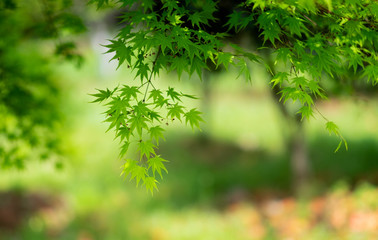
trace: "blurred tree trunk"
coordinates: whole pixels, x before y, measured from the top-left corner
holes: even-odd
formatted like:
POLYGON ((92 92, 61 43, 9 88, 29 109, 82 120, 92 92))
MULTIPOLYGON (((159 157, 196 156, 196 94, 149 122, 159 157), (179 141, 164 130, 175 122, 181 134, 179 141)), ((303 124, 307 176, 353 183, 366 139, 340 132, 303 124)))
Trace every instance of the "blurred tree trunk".
POLYGON ((305 135, 302 122, 299 117, 295 119, 295 126, 294 126, 289 140, 290 148, 289 148, 291 160, 291 167, 293 176, 292 181, 292 186, 295 193, 298 194, 303 193, 308 185, 310 178, 310 160, 308 154, 308 152, 305 135))
MULTIPOLYGON (((273 98, 274 98, 280 111, 284 118, 289 128, 289 130, 286 137, 287 141, 287 145, 286 145, 290 155, 290 161, 292 176, 292 189, 295 194, 299 194, 303 193, 305 189, 308 185, 311 176, 310 169, 310 161, 307 147, 306 143, 305 132, 303 128, 303 123, 299 115, 289 112, 285 105, 280 100, 280 89, 277 85, 270 89, 273 98)), ((275 73, 275 68, 272 59, 268 55, 267 61, 273 73, 275 73)))

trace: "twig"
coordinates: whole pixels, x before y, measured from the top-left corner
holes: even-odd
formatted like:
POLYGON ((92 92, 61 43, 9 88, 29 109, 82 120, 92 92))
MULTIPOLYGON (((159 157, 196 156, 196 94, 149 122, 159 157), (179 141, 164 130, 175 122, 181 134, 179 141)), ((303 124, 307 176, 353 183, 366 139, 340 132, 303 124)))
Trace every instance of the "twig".
POLYGON ((142 86, 147 83, 147 85, 145 93, 143 98, 143 102, 145 102, 145 100, 148 90, 150 84, 154 89, 156 89, 152 83, 151 81, 153 72, 154 72, 154 69, 158 58, 161 52, 161 46, 159 46, 158 52, 157 52, 155 60, 153 62, 152 69, 151 67, 151 72, 149 78, 149 80, 145 83, 140 86, 142 86))

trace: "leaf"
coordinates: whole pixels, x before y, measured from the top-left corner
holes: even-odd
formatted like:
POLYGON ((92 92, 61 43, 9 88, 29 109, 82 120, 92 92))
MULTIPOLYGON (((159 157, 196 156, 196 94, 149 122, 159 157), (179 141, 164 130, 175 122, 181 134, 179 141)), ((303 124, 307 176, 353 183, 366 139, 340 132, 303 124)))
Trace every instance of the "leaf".
POLYGON ((195 25, 199 28, 201 27, 200 24, 201 23, 204 21, 201 19, 201 14, 198 12, 196 12, 194 13, 190 15, 189 15, 188 19, 191 21, 192 25, 193 28, 195 25))
POLYGON ((307 86, 307 79, 304 77, 295 77, 293 78, 292 79, 292 83, 294 83, 296 87, 297 88, 301 88, 299 87, 305 88, 303 87, 307 86))
POLYGON ((158 113, 154 111, 150 111, 148 114, 148 116, 151 121, 156 120, 156 121, 160 122, 161 117, 158 113))
POLYGON ((326 128, 331 136, 331 134, 334 134, 338 136, 339 135, 339 131, 338 127, 334 122, 330 121, 329 120, 326 124, 326 128))
POLYGON ((167 49, 171 49, 169 50, 173 51, 172 44, 172 38, 170 37, 165 36, 165 34, 163 33, 157 33, 156 37, 155 35, 156 45, 160 45, 162 54, 165 55, 165 50, 167 49))
POLYGON ((143 156, 146 156, 148 160, 149 157, 150 159, 151 154, 155 154, 154 148, 156 148, 156 146, 152 143, 153 142, 148 140, 146 141, 140 141, 138 145, 138 149, 140 152, 140 158, 141 160, 143 156))
POLYGON ((132 131, 137 130, 137 131, 140 137, 142 135, 142 131, 143 129, 147 129, 148 131, 147 120, 147 119, 141 116, 138 116, 132 115, 128 121, 130 124, 130 130, 132 131))
POLYGON ((168 162, 168 161, 160 157, 160 155, 158 155, 152 158, 148 159, 148 164, 149 166, 152 170, 154 176, 155 176, 155 172, 158 172, 161 178, 162 178, 161 170, 164 170, 167 174, 168 172, 163 162, 168 162))
POLYGON ((133 106, 133 110, 135 115, 137 116, 141 116, 143 118, 147 116, 151 110, 147 107, 147 104, 142 101, 139 101, 138 104, 133 106))
POLYGON ((136 68, 138 69, 135 78, 139 76, 140 76, 141 82, 143 82, 143 79, 149 80, 149 76, 148 72, 150 71, 149 65, 147 63, 145 64, 146 63, 143 63, 139 64, 136 68))
POLYGON ((156 182, 157 183, 158 183, 156 179, 153 177, 146 177, 144 180, 144 182, 146 189, 150 191, 153 196, 153 193, 154 189, 158 190, 156 182))
POLYGON ((201 80, 202 80, 202 69, 205 68, 207 69, 208 68, 205 62, 200 59, 201 58, 195 57, 194 56, 192 63, 190 67, 190 70, 189 75, 192 76, 192 75, 195 71, 201 80))
POLYGON ((135 99, 137 99, 137 94, 140 93, 138 94, 142 93, 138 90, 138 88, 134 86, 131 87, 126 85, 123 85, 123 89, 122 87, 120 96, 124 97, 128 99, 131 99, 133 97, 135 99))
POLYGON ((159 100, 164 99, 164 98, 161 91, 157 89, 154 89, 150 91, 149 97, 148 99, 152 98, 154 102, 157 102, 159 100))
POLYGON ((93 94, 88 94, 95 97, 97 98, 93 101, 91 102, 93 103, 97 102, 101 102, 111 97, 112 95, 118 88, 116 88, 112 91, 111 91, 108 89, 104 90, 96 89, 99 93, 93 94))
POLYGON ((129 140, 131 135, 132 135, 132 134, 129 128, 127 127, 120 127, 118 130, 117 135, 116 133, 116 138, 119 137, 121 142, 126 138, 126 140, 129 140))
POLYGON ((289 48, 287 48, 281 47, 283 48, 278 48, 275 52, 277 53, 275 63, 273 64, 277 64, 280 60, 281 61, 286 65, 287 61, 292 61, 293 54, 289 48))
POLYGON ((186 123, 187 124, 189 123, 192 128, 193 131, 195 126, 196 127, 199 129, 200 129, 199 123, 204 121, 200 115, 202 114, 201 112, 196 110, 196 108, 194 108, 192 109, 186 113, 184 115, 186 123))
POLYGON ((301 118, 302 121, 304 117, 305 118, 309 120, 309 118, 313 116, 313 111, 311 107, 311 106, 304 105, 306 106, 302 106, 297 113, 300 113, 302 117, 301 118))
POLYGON ((119 156, 121 159, 126 154, 128 149, 130 145, 130 142, 126 141, 125 141, 123 145, 121 146, 121 150, 119 156))
POLYGON ((127 47, 125 43, 120 39, 116 40, 110 40, 111 44, 107 45, 104 46, 110 49, 105 53, 108 53, 115 52, 115 54, 113 58, 110 60, 118 59, 119 63, 117 67, 117 70, 125 60, 131 65, 131 57, 135 55, 134 54, 132 50, 132 47, 127 47))
POLYGON ((160 138, 164 140, 165 142, 164 133, 163 135, 164 129, 159 126, 154 126, 156 127, 151 127, 149 130, 149 131, 151 138, 151 139, 155 139, 155 140, 157 144, 158 146, 159 144, 159 140, 160 138))
POLYGON ((180 79, 183 71, 184 71, 188 72, 189 70, 188 69, 189 63, 186 58, 182 57, 176 57, 173 62, 172 67, 173 70, 176 69, 179 79, 180 79))
POLYGON ((227 71, 228 69, 228 67, 230 63, 232 63, 233 58, 232 54, 223 52, 220 52, 217 56, 217 62, 216 67, 218 68, 219 65, 223 64, 226 69, 227 71))
POLYGON ((168 108, 167 118, 170 117, 173 119, 176 118, 180 120, 181 122, 181 114, 184 114, 184 111, 182 110, 184 107, 177 104, 179 103, 176 103, 176 104, 168 108))
POLYGON ((130 181, 134 179, 135 177, 136 181, 136 182, 137 187, 141 179, 144 182, 146 178, 147 173, 147 169, 144 167, 137 165, 136 164, 130 173, 131 173, 130 181))
POLYGON ((180 94, 174 90, 174 88, 169 87, 167 91, 167 96, 171 98, 173 101, 177 101, 176 100, 181 102, 180 97, 179 99, 180 94))
POLYGON ((269 82, 274 85, 272 87, 276 86, 278 83, 281 88, 282 83, 289 80, 288 79, 289 73, 285 72, 279 72, 272 78, 273 79, 269 82))
POLYGON ((197 99, 199 98, 193 95, 185 94, 181 92, 180 91, 181 96, 193 99, 197 99))
POLYGON ((307 31, 307 29, 305 26, 304 27, 303 20, 297 17, 287 17, 285 20, 283 25, 288 27, 291 34, 296 35, 299 37, 301 37, 303 32, 307 31))
POLYGON ((242 58, 240 58, 238 64, 237 62, 237 67, 239 67, 239 72, 237 78, 239 78, 243 73, 247 82, 248 81, 251 82, 251 78, 250 74, 246 61, 242 58))
POLYGON ((334 152, 337 152, 340 148, 342 144, 343 143, 344 143, 345 149, 348 150, 348 146, 347 142, 341 134, 340 134, 338 126, 333 122, 331 121, 327 121, 326 125, 326 129, 327 129, 330 135, 333 134, 334 134, 340 138, 340 141, 337 147, 334 152))
POLYGON ((370 65, 366 67, 365 67, 364 71, 362 75, 367 77, 368 81, 371 80, 373 85, 376 85, 378 82, 378 65, 370 65))
POLYGON ((251 12, 243 11, 233 11, 233 13, 229 15, 228 16, 229 19, 225 25, 226 27, 228 24, 228 31, 232 29, 233 28, 235 28, 235 31, 238 32, 246 27, 252 20, 253 22, 253 15, 251 12))
POLYGON ((107 114, 112 115, 116 118, 117 118, 122 114, 126 114, 127 112, 126 108, 127 109, 130 105, 129 104, 129 100, 125 98, 122 98, 118 96, 116 97, 112 97, 112 101, 106 104, 106 106, 110 106, 108 110, 109 111, 106 111, 107 114))
POLYGON ((327 98, 321 91, 324 91, 319 85, 316 81, 312 80, 307 83, 307 86, 312 93, 316 96, 317 95, 324 99, 328 99, 327 98))
POLYGON ((125 164, 123 166, 123 171, 121 173, 121 177, 124 174, 125 179, 129 174, 133 172, 135 168, 136 167, 138 166, 137 161, 129 159, 127 159, 125 164))
POLYGON ((91 0, 87 3, 90 4, 96 3, 97 5, 97 9, 99 9, 105 5, 108 5, 109 4, 109 0, 91 0))

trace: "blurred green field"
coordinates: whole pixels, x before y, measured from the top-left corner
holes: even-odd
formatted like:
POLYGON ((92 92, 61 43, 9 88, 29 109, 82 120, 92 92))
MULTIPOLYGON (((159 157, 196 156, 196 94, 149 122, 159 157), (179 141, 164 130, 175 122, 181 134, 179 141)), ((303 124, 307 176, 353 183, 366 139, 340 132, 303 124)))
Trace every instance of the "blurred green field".
POLYGON ((319 109, 330 119, 338 124, 349 145, 349 150, 342 149, 337 153, 333 152, 339 141, 324 130, 324 121, 319 117, 305 123, 305 132, 311 160, 313 181, 303 197, 294 198, 292 193, 289 157, 285 147, 285 136, 288 130, 270 94, 264 70, 252 65, 253 82, 249 84, 232 72, 211 74, 209 85, 211 90, 208 98, 203 95, 203 84, 198 78, 177 80, 174 74, 162 74, 155 84, 161 87, 174 86, 181 91, 199 96, 202 100, 191 100, 188 105, 205 109, 206 124, 202 124, 202 132, 192 130, 184 124, 174 123, 170 127, 158 153, 170 161, 167 166, 169 172, 159 184, 159 191, 152 196, 144 189, 120 177, 122 161, 117 158, 119 146, 111 132, 105 133, 107 126, 102 115, 104 108, 97 104, 88 103, 93 100, 88 94, 100 89, 138 81, 128 78, 131 74, 127 68, 122 68, 118 71, 104 70, 98 65, 101 58, 88 48, 85 57, 86 61, 80 70, 71 65, 57 63, 55 74, 61 81, 64 101, 61 106, 66 118, 64 147, 69 156, 64 160, 62 169, 56 169, 54 164, 37 160, 28 164, 27 169, 2 171, 0 175, 1 206, 20 206, 29 211, 15 212, 9 207, 5 221, 14 221, 18 227, 11 230, 0 229, 0 239, 76 239, 80 240, 101 239, 163 240, 282 239, 378 239, 378 111, 378 95, 355 99, 342 97, 319 103, 319 109))

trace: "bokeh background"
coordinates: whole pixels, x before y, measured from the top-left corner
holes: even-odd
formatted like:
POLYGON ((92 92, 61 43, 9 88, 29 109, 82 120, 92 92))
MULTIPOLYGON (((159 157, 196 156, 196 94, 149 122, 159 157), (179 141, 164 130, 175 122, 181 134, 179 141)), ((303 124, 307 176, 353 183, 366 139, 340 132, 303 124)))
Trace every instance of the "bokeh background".
POLYGON ((120 67, 116 72, 117 62, 108 62, 112 57, 103 45, 116 34, 118 26, 115 19, 118 13, 110 9, 99 11, 93 6, 87 6, 85 1, 76 1, 73 8, 70 1, 56 1, 82 17, 83 26, 69 18, 58 21, 59 26, 48 26, 45 16, 56 17, 56 12, 51 12, 39 0, 27 1, 6 1, 1 4, 0 89, 0 149, 0 239, 74 239, 83 240, 106 239, 159 240, 298 239, 378 239, 378 87, 355 84, 342 86, 329 82, 330 100, 317 102, 319 110, 338 125, 349 146, 348 152, 343 147, 335 154, 339 139, 326 133, 323 119, 319 116, 304 122, 300 131, 304 135, 303 142, 308 152, 309 166, 305 184, 301 184, 292 170, 290 162, 292 151, 288 146, 289 137, 294 128, 282 114, 269 86, 269 76, 261 66, 251 65, 252 84, 238 77, 235 70, 206 73, 204 79, 183 77, 179 82, 175 73, 163 73, 154 80, 154 85, 163 88, 170 86, 186 93, 194 94, 201 99, 186 102, 186 106, 197 107, 204 112, 205 123, 201 125, 202 131, 193 131, 183 123, 176 122, 167 128, 166 141, 161 143, 158 153, 168 159, 167 168, 169 172, 160 182, 158 191, 152 196, 143 187, 139 187, 120 176, 122 160, 118 159, 119 145, 112 132, 105 133, 108 126, 103 122, 105 107, 90 102, 94 99, 89 95, 97 89, 113 88, 119 84, 139 84, 128 67, 120 67), (65 46, 67 42, 75 42, 76 48, 65 46), (44 121, 54 124, 44 129, 44 121), (33 144, 46 137, 46 143, 33 144), (24 128, 22 134, 13 129, 24 128), (47 28, 59 28, 59 33, 47 28), (63 46, 60 53, 55 46, 63 46))

